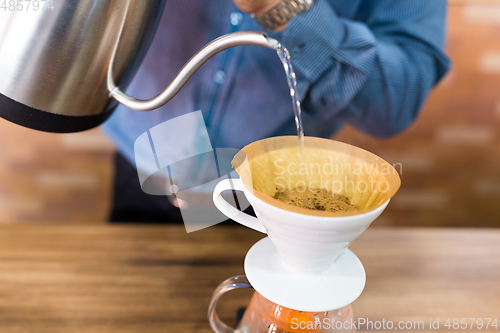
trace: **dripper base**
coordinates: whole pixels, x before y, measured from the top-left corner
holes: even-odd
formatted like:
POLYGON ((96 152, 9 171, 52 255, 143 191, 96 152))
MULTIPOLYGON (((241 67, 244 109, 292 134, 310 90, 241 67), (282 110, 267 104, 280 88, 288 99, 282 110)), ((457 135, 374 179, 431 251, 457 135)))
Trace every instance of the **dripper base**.
POLYGON ((291 309, 309 312, 317 312, 328 311, 341 308, 351 303, 358 298, 364 288, 366 280, 366 274, 362 263, 352 251, 346 249, 326 271, 315 274, 296 273, 292 271, 282 262, 274 245, 269 238, 265 237, 251 247, 246 256, 244 264, 245 273, 249 281, 256 291, 270 301, 291 309))

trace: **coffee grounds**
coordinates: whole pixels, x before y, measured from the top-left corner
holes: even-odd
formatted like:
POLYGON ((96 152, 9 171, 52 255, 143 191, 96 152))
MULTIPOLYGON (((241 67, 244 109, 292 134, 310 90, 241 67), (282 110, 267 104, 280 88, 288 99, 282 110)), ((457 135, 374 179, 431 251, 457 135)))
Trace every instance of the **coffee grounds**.
POLYGON ((348 197, 339 194, 335 194, 323 189, 309 189, 305 190, 302 188, 292 190, 276 191, 274 198, 293 206, 296 206, 314 210, 330 212, 346 212, 360 209, 356 206, 351 204, 348 197))

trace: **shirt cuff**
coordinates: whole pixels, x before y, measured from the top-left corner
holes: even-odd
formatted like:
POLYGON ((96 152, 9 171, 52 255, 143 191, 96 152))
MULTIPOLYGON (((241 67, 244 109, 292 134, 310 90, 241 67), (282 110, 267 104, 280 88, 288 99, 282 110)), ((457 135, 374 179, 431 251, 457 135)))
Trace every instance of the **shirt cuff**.
POLYGON ((303 12, 291 19, 286 28, 283 32, 267 32, 269 36, 275 38, 288 49, 291 55, 293 65, 295 70, 300 72, 304 76, 311 82, 315 82, 320 76, 332 66, 334 60, 332 56, 338 48, 344 38, 345 30, 344 25, 331 6, 324 0, 317 0, 309 11, 303 12))

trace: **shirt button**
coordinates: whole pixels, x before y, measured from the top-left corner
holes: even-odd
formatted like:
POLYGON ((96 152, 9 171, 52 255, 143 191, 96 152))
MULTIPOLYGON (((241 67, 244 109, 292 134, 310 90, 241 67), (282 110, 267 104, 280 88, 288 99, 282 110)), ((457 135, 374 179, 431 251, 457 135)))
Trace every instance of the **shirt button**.
POLYGON ((234 12, 230 14, 230 19, 231 25, 236 26, 240 25, 241 21, 242 21, 243 17, 242 13, 238 12, 234 12))
POLYGON ((223 84, 225 82, 226 74, 223 70, 217 70, 215 74, 214 75, 213 80, 217 83, 219 84, 223 84))
POLYGON ((300 47, 296 46, 291 49, 291 55, 292 57, 296 57, 300 55, 302 51, 300 47))

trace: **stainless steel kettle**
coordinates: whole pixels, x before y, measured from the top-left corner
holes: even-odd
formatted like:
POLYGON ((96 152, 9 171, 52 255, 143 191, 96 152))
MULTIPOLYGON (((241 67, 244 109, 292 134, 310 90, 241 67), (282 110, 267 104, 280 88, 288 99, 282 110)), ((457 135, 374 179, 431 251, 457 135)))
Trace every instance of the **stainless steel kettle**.
MULTIPOLYGON (((280 43, 260 32, 239 32, 222 36, 207 45, 189 60, 176 77, 159 95, 149 100, 137 100, 122 92, 130 81, 147 51, 165 6, 165 0, 50 0, 39 2, 38 10, 14 7, 0 11, 0 117, 26 127, 49 132, 72 132, 85 130, 97 126, 107 119, 119 102, 133 109, 144 111, 157 108, 169 101, 201 65, 216 53, 231 47, 241 45, 256 45, 277 49, 280 43)), ((25 6, 29 2, 17 2, 25 6)))

